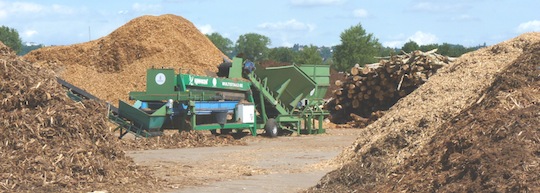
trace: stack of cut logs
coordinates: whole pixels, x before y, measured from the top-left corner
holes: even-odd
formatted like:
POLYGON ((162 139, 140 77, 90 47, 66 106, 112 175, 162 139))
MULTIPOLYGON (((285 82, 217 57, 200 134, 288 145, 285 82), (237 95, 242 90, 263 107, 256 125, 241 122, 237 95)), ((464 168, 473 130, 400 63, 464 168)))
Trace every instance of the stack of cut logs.
POLYGON ((350 72, 343 81, 338 80, 334 83, 339 88, 333 91, 334 96, 333 100, 329 101, 326 107, 331 113, 333 122, 338 123, 352 122, 354 126, 361 127, 366 125, 375 120, 382 115, 381 111, 387 110, 401 98, 407 95, 424 83, 440 68, 450 62, 450 58, 434 53, 438 50, 433 50, 428 52, 416 51, 381 59, 379 63, 369 64, 363 67, 356 65, 350 69, 350 72))

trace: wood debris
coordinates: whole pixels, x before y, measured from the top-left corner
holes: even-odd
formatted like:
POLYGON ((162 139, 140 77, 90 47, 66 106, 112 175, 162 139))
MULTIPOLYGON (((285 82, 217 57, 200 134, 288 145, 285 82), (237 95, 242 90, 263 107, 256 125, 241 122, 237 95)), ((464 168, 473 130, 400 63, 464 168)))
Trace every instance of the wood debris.
POLYGON ((384 110, 387 110, 401 98, 407 95, 424 83, 439 69, 452 61, 452 59, 435 53, 438 50, 433 50, 428 52, 416 51, 392 56, 386 59, 382 59, 379 63, 369 64, 363 67, 356 65, 351 68, 344 81, 339 80, 334 83, 339 88, 332 91, 334 95, 332 100, 326 105, 327 109, 331 111, 332 117, 332 121, 339 123, 349 122, 356 127, 363 127, 379 118, 384 110))
POLYGON ((131 158, 125 156, 123 151, 115 146, 116 140, 114 136, 110 134, 106 125, 107 121, 104 115, 104 106, 92 101, 88 101, 83 104, 75 102, 68 98, 64 89, 58 84, 52 71, 26 62, 17 57, 9 48, 0 43, 0 99, 0 192, 71 192, 90 191, 95 188, 121 192, 129 192, 140 189, 152 190, 158 183, 156 178, 151 177, 145 169, 135 165, 131 158))

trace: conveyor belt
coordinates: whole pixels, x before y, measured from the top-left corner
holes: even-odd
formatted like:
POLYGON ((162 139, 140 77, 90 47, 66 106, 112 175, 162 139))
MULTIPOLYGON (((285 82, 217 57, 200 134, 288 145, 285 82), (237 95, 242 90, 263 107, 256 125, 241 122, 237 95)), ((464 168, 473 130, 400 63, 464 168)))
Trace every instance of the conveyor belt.
MULTIPOLYGON (((58 77, 56 78, 57 82, 66 88, 70 89, 71 91, 72 92, 87 99, 91 100, 102 101, 102 100, 97 97, 78 87, 69 83, 66 81, 58 77)), ((110 106, 110 110, 115 113, 117 114, 118 112, 118 108, 113 105, 109 103, 106 104, 110 106)))

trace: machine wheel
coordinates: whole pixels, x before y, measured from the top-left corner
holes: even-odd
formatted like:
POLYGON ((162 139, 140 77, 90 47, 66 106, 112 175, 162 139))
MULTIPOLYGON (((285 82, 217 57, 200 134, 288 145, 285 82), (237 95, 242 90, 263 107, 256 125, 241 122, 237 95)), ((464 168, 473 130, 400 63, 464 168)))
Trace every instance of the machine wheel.
POLYGON ((277 137, 278 133, 278 125, 275 119, 271 118, 269 119, 268 119, 265 125, 265 131, 268 136, 272 138, 277 137))

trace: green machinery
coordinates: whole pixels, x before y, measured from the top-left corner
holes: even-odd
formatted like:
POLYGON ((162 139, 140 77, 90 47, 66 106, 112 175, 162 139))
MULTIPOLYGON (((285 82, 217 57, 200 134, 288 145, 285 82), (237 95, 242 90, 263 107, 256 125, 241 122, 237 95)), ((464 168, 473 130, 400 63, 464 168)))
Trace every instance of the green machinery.
POLYGON ((263 129, 271 137, 275 137, 283 130, 308 134, 325 133, 322 125, 324 117, 329 113, 322 109, 323 99, 329 85, 329 67, 325 65, 297 65, 264 68, 241 58, 234 58, 231 62, 220 65, 219 77, 200 76, 189 74, 176 74, 174 69, 147 69, 146 91, 140 92, 129 92, 129 98, 136 101, 133 105, 120 100, 117 112, 111 111, 109 118, 119 125, 121 137, 130 132, 146 137, 160 135, 164 129, 192 130, 209 130, 214 132, 218 130, 222 133, 226 133, 232 130, 239 130, 248 129, 252 135, 257 135, 257 129, 263 129))

